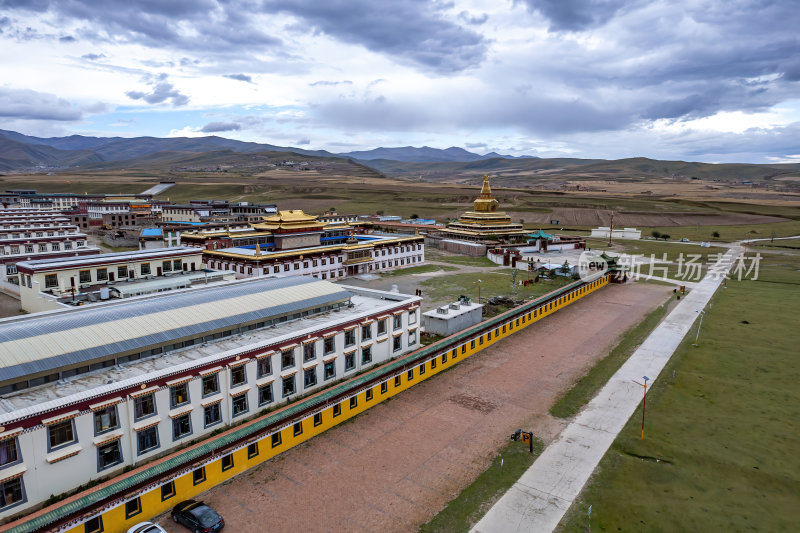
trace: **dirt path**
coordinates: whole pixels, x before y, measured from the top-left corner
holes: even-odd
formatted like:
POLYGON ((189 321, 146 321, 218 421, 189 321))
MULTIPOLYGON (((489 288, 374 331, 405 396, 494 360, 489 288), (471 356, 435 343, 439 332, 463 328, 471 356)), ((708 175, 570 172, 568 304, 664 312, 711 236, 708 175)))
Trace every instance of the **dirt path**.
MULTIPOLYGON (((512 431, 523 426, 549 442, 562 430, 563 421, 552 419, 546 412, 557 397, 615 344, 618 337, 671 294, 671 287, 642 283, 610 286, 479 353, 449 371, 419 385, 348 422, 200 496, 224 515, 228 530, 239 532, 278 531, 415 531, 484 470, 512 431)), ((157 520, 170 532, 182 531, 164 515, 157 520)))

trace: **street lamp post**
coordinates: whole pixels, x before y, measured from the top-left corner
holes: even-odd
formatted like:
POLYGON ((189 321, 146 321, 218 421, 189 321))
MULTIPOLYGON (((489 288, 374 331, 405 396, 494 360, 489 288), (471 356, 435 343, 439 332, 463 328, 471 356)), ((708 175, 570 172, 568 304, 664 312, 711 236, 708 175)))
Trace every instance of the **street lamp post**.
POLYGON ((643 398, 642 424, 641 431, 641 439, 645 438, 644 437, 645 418, 646 404, 646 399, 647 383, 650 379, 649 377, 643 375, 644 384, 637 382, 639 381, 632 380, 637 384, 643 387, 644 391, 643 398))
POLYGON ((479 279, 477 280, 478 290, 478 304, 481 304, 481 280, 479 279))
POLYGON ((700 345, 698 344, 699 338, 700 328, 701 328, 703 317, 706 311, 702 310, 700 312, 700 320, 698 325, 698 329, 697 329, 695 342, 691 345, 694 347, 698 347, 700 345))

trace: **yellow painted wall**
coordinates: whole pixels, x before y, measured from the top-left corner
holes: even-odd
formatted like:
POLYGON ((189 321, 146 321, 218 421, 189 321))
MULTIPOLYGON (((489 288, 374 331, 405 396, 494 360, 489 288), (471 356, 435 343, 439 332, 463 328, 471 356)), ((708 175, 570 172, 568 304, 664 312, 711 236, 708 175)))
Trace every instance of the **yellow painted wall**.
MULTIPOLYGON (((373 406, 454 365, 500 340, 549 315, 578 299, 608 284, 608 275, 569 295, 565 295, 539 309, 531 311, 507 324, 486 332, 458 347, 439 354, 435 358, 413 368, 413 377, 409 380, 408 371, 399 374, 400 384, 396 386, 394 377, 388 379, 385 393, 381 393, 381 384, 372 387, 372 400, 366 401, 367 390, 356 394, 356 406, 351 409, 349 400, 339 402, 340 414, 334 417, 335 405, 321 411, 321 424, 314 426, 314 416, 302 420, 302 433, 294 436, 294 427, 290 425, 280 430, 280 444, 273 448, 271 434, 258 439, 258 455, 249 459, 247 445, 233 452, 233 467, 223 471, 221 457, 215 459, 205 465, 205 480, 195 485, 192 470, 174 479, 175 495, 164 501, 161 500, 161 485, 156 486, 140 495, 141 512, 129 518, 125 517, 125 502, 102 513, 104 533, 125 532, 131 526, 169 510, 179 502, 190 499, 248 469, 258 465, 287 450, 351 418, 373 406), (425 368, 424 374, 420 374, 421 365, 425 368)), ((86 533, 84 523, 67 530, 70 533, 86 533)))

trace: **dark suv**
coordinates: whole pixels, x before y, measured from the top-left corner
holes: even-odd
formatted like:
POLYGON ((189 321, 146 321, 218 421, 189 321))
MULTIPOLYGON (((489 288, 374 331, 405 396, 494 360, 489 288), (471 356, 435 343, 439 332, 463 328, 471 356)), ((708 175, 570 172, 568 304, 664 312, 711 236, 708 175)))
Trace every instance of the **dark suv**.
POLYGON ((171 515, 174 521, 183 525, 196 533, 209 533, 219 531, 224 527, 224 519, 213 509, 201 502, 193 500, 187 500, 176 505, 173 509, 171 515))

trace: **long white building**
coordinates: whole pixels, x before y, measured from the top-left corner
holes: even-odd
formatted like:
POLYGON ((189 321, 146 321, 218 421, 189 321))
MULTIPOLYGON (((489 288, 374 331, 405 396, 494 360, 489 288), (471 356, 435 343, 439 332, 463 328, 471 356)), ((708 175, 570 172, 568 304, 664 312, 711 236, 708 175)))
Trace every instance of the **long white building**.
POLYGON ((418 347, 419 297, 335 285, 327 281, 300 276, 246 280, 70 310, 43 313, 0 320, 0 424, 0 520, 27 511, 54 495, 65 493, 91 480, 116 475, 129 466, 148 462, 190 442, 321 389, 418 347))

